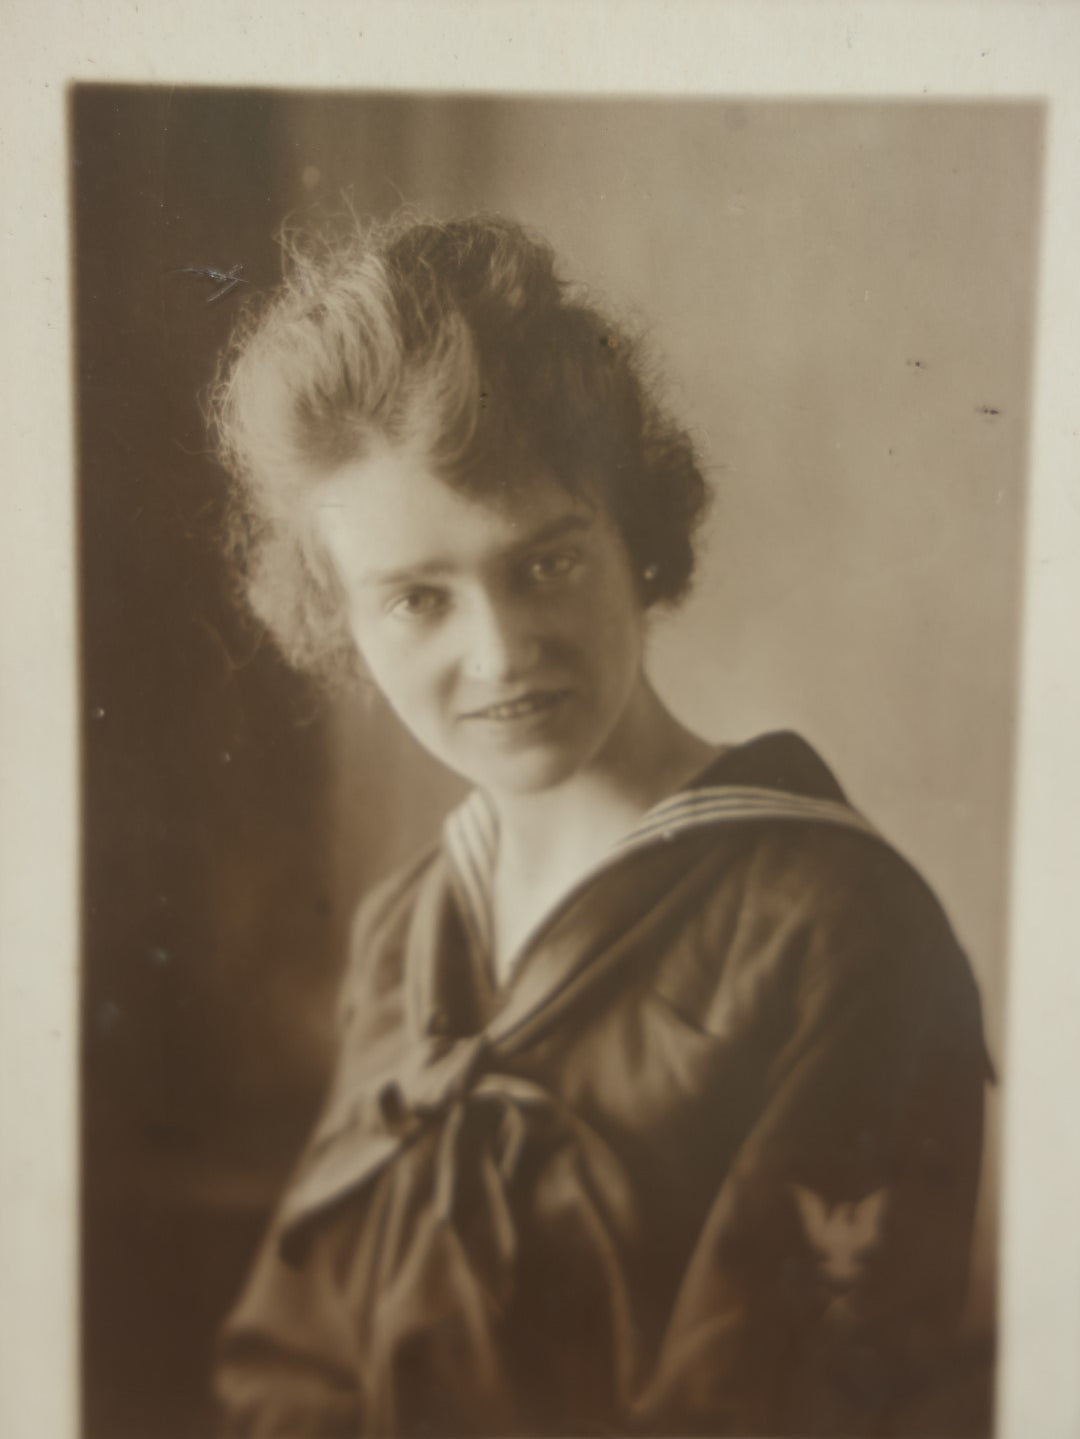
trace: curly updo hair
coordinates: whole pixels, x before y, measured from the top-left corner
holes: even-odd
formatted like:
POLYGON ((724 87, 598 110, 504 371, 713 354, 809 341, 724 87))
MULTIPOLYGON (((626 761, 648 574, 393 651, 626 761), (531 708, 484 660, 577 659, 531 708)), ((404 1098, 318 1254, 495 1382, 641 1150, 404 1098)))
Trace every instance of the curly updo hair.
POLYGON ((544 472, 588 502, 605 504, 624 540, 645 606, 678 601, 688 588, 694 561, 692 537, 705 509, 706 487, 690 436, 665 413, 646 374, 641 342, 560 277, 551 247, 514 221, 488 214, 441 222, 403 214, 389 221, 285 240, 286 270, 281 287, 248 306, 223 357, 210 398, 210 419, 219 457, 230 477, 228 546, 243 595, 291 665, 329 681, 357 670, 338 580, 310 525, 306 494, 317 481, 381 443, 419 443, 431 466, 451 486, 478 499, 503 500, 544 472))

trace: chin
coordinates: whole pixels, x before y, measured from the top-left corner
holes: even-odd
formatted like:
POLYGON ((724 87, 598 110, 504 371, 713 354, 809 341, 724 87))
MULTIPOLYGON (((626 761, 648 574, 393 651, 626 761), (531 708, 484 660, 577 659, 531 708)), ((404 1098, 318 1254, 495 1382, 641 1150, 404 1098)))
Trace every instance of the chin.
POLYGON ((523 754, 516 756, 507 756, 503 761, 474 767, 471 772, 459 771, 482 790, 507 794, 523 795, 539 793, 555 788, 573 777, 581 768, 580 757, 564 755, 523 754))

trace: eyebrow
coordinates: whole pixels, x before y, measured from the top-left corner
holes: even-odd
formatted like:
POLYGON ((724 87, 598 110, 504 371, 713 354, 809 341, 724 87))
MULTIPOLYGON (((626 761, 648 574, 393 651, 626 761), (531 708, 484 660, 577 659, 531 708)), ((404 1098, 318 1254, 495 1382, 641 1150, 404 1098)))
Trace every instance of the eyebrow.
MULTIPOLYGON (((500 557, 512 562, 524 553, 574 534, 586 533, 594 524, 594 515, 573 513, 565 515, 539 527, 535 531, 510 545, 500 557)), ((451 573, 455 566, 442 560, 435 560, 388 571, 366 570, 360 577, 361 584, 371 587, 385 588, 425 578, 434 578, 451 573)))

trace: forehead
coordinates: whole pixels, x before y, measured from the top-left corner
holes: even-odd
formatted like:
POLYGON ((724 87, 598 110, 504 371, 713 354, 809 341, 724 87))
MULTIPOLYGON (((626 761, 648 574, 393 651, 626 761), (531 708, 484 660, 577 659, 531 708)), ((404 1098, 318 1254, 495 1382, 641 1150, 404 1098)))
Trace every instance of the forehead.
POLYGON ((597 511, 542 469, 507 476, 505 485, 493 484, 481 498, 463 493, 440 476, 428 459, 409 448, 383 445, 362 458, 350 461, 316 484, 311 495, 314 528, 335 559, 346 564, 351 572, 445 568, 485 562, 503 551, 524 545, 560 524, 592 525, 597 511))

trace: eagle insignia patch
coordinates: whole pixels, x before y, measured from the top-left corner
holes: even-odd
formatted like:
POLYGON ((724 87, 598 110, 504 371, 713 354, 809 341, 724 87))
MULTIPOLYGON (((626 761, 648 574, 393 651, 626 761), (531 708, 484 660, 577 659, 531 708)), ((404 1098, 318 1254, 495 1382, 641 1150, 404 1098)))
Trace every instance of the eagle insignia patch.
POLYGON ((888 1190, 882 1188, 857 1201, 842 1201, 829 1205, 822 1196, 798 1184, 791 1184, 807 1239, 819 1260, 823 1274, 833 1284, 847 1286, 854 1284, 862 1275, 866 1260, 880 1240, 888 1190))

